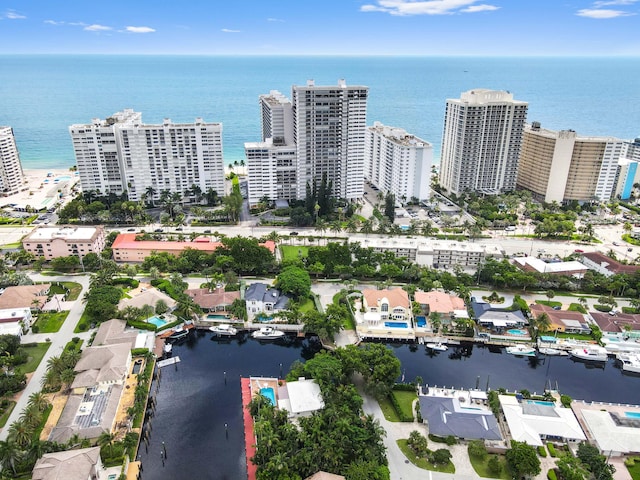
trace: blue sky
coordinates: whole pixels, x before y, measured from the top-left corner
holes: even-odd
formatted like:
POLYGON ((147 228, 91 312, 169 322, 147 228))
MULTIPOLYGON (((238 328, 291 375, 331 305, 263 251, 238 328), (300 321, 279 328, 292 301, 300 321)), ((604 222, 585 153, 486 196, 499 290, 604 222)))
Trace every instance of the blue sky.
POLYGON ((110 0, 106 2, 67 0, 0 0, 0 53, 212 54, 310 55, 640 55, 640 0, 319 0, 188 0, 178 1, 156 0, 110 0))

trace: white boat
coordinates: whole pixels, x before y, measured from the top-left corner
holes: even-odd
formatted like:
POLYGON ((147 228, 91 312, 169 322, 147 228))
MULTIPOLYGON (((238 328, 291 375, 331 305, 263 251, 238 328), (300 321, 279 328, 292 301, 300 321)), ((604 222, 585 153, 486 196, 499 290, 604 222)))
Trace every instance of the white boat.
POLYGON ((538 353, 543 354, 549 356, 554 356, 567 355, 567 353, 566 352, 562 350, 549 347, 542 347, 538 348, 538 353))
POLYGON ((446 351, 448 350, 448 346, 440 342, 435 343, 431 342, 426 344, 426 348, 430 349, 434 351, 446 351))
POLYGON ((529 346, 523 345, 516 345, 514 346, 506 347, 506 352, 510 354, 522 356, 535 356, 536 352, 535 348, 529 346))
POLYGON ((184 338, 189 334, 189 330, 185 328, 181 325, 174 327, 172 334, 167 338, 170 340, 180 340, 184 338))
POLYGON ((572 349, 569 353, 574 358, 582 360, 598 362, 606 362, 608 357, 608 353, 606 349, 602 347, 595 345, 586 345, 581 347, 572 349))
POLYGON ((621 362, 623 372, 624 371, 636 373, 640 373, 640 355, 631 353, 621 353, 617 355, 617 359, 621 362))
POLYGON ((261 327, 260 329, 255 331, 251 334, 252 338, 262 340, 271 340, 280 338, 284 336, 285 332, 275 329, 271 327, 261 327))
POLYGON ((209 330, 213 332, 216 336, 235 336, 237 333, 237 329, 232 326, 228 324, 220 324, 209 327, 209 330))
POLYGON ((172 352, 172 344, 168 343, 165 343, 163 350, 165 354, 168 354, 172 352))

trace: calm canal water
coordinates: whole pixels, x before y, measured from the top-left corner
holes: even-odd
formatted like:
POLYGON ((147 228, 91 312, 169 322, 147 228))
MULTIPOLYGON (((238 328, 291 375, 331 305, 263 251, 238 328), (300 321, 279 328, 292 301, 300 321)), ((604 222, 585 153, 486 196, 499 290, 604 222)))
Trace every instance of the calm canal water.
MULTIPOLYGON (((285 345, 274 343, 262 343, 248 339, 226 341, 212 340, 210 333, 198 333, 183 344, 174 346, 173 355, 182 359, 178 366, 163 367, 159 384, 151 386, 156 399, 155 413, 145 425, 149 432, 148 448, 143 441, 139 450, 143 468, 142 479, 193 479, 238 480, 246 477, 240 386, 240 376, 278 376, 287 372, 294 361, 312 357, 320 348, 314 340, 294 341, 285 345), (161 453, 164 449, 161 442, 165 442, 167 457, 163 465, 161 453)), ((547 382, 559 387, 560 391, 577 399, 640 404, 640 377, 624 375, 611 359, 602 367, 575 362, 566 357, 551 357, 539 360, 508 355, 503 350, 474 345, 458 347, 434 355, 426 352, 424 346, 410 345, 389 345, 401 361, 405 381, 413 381, 419 374, 427 384, 472 388, 478 384, 483 390, 489 382, 490 388, 524 389, 541 392, 547 382)))

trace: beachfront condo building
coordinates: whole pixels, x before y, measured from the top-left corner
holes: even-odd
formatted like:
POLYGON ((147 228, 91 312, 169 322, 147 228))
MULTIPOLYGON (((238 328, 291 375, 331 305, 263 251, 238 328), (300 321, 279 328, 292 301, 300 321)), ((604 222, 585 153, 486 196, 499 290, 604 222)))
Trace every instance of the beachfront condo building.
POLYGON ((350 200, 363 197, 366 114, 368 87, 360 86, 347 86, 345 80, 340 80, 336 86, 316 86, 312 80, 303 86, 293 85, 291 101, 276 91, 260 97, 262 129, 262 142, 245 143, 249 182, 249 201, 253 205, 263 198, 292 200, 305 198, 308 186, 318 185, 324 175, 331 184, 333 196, 350 200))
POLYGON ((574 130, 565 130, 555 131, 542 128, 539 122, 533 122, 525 127, 517 180, 518 188, 529 190, 538 201, 564 203, 572 201, 585 202, 610 200, 615 193, 619 164, 623 151, 624 141, 610 137, 591 137, 579 136, 574 130))
POLYGON ((126 192, 130 200, 158 200, 163 191, 184 193, 196 185, 203 193, 211 189, 224 195, 224 168, 222 148, 222 125, 218 123, 207 123, 197 117, 194 123, 174 123, 168 118, 160 124, 142 124, 141 113, 126 109, 103 120, 95 119, 89 124, 77 124, 69 127, 83 191, 96 191, 102 194, 112 193, 119 194, 126 192))
POLYGON ((7 196, 17 193, 25 188, 25 180, 12 127, 0 126, 0 195, 7 196))
POLYGON ((528 106, 526 102, 515 100, 510 92, 476 89, 462 93, 460 99, 447 99, 444 125, 439 183, 443 189, 456 195, 466 191, 484 194, 498 194, 514 190, 516 186, 517 169, 528 106))
POLYGON ((421 200, 428 199, 430 195, 431 167, 433 156, 433 148, 431 144, 413 135, 409 134, 403 129, 386 126, 379 122, 374 122, 373 126, 367 127, 365 134, 365 179, 377 187, 381 192, 393 194, 397 201, 404 203, 413 198, 421 200))
POLYGON ((22 239, 22 244, 25 251, 32 253, 37 258, 43 257, 47 260, 60 257, 72 256, 73 255, 82 258, 89 253, 93 253, 100 254, 105 246, 105 232, 103 226, 91 227, 63 226, 55 227, 40 227, 35 229, 22 239))
POLYGON ((640 162, 640 138, 637 138, 632 141, 624 142, 624 148, 622 156, 619 162, 618 180, 616 190, 616 196, 623 200, 631 200, 632 194, 636 196, 640 194, 639 190, 636 186, 640 185, 640 168, 637 167, 640 162))

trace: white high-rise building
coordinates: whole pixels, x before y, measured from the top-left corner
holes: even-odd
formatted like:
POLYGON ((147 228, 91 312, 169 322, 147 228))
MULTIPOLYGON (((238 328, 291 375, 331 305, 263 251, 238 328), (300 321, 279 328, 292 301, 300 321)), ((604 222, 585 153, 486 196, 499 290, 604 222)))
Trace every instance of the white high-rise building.
POLYGON ((634 185, 640 184, 640 169, 637 167, 640 162, 640 137, 630 141, 624 142, 624 146, 623 153, 619 162, 619 166, 618 179, 615 194, 622 200, 627 200, 631 199, 632 194, 636 194, 634 185))
POLYGON ((25 188, 25 180, 13 131, 11 127, 0 126, 0 194, 7 196, 18 192, 25 188))
POLYGON ((316 86, 312 80, 305 86, 292 86, 292 102, 276 90, 260 97, 262 132, 262 142, 245 143, 249 182, 249 201, 253 206, 266 196, 270 199, 300 200, 305 198, 307 185, 319 184, 325 174, 332 187, 332 196, 350 199, 362 198, 365 156, 364 152, 368 88, 360 86, 347 86, 343 79, 335 86, 316 86))
POLYGON ((338 86, 317 86, 310 79, 305 86, 292 86, 292 92, 294 139, 297 149, 297 199, 304 199, 306 194, 306 185, 320 182, 325 173, 332 186, 332 196, 347 199, 357 199, 363 197, 364 167, 364 153, 368 88, 364 86, 347 86, 345 80, 339 80, 338 86))
POLYGON ((456 194, 468 191, 490 194, 496 194, 514 190, 516 185, 518 161, 528 106, 526 102, 514 100, 510 92, 476 89, 462 93, 460 99, 447 99, 446 107, 440 167, 440 184, 446 191, 456 194))
POLYGON ((536 199, 549 203, 554 202, 563 203, 571 201, 588 202, 596 200, 607 201, 614 195, 617 183, 619 164, 623 152, 624 142, 613 137, 582 137, 572 130, 555 131, 542 128, 538 121, 525 127, 517 180, 517 187, 531 191, 536 199))
POLYGON ((430 197, 431 167, 433 156, 433 148, 431 144, 413 135, 409 134, 403 129, 386 126, 379 122, 375 122, 373 126, 367 127, 366 131, 365 164, 365 178, 379 188, 382 192, 394 194, 398 201, 405 202, 413 197, 422 200, 430 197))
POLYGON ((104 194, 112 192, 118 194, 126 191, 130 200, 139 201, 152 188, 154 192, 153 198, 158 199, 162 190, 183 193, 196 184, 203 193, 211 189, 224 195, 224 167, 222 149, 222 125, 218 123, 206 123, 198 117, 194 123, 173 123, 167 118, 160 124, 142 124, 141 113, 127 109, 103 120, 94 119, 91 124, 80 124, 69 127, 73 143, 81 184, 84 191, 94 190, 104 194))

